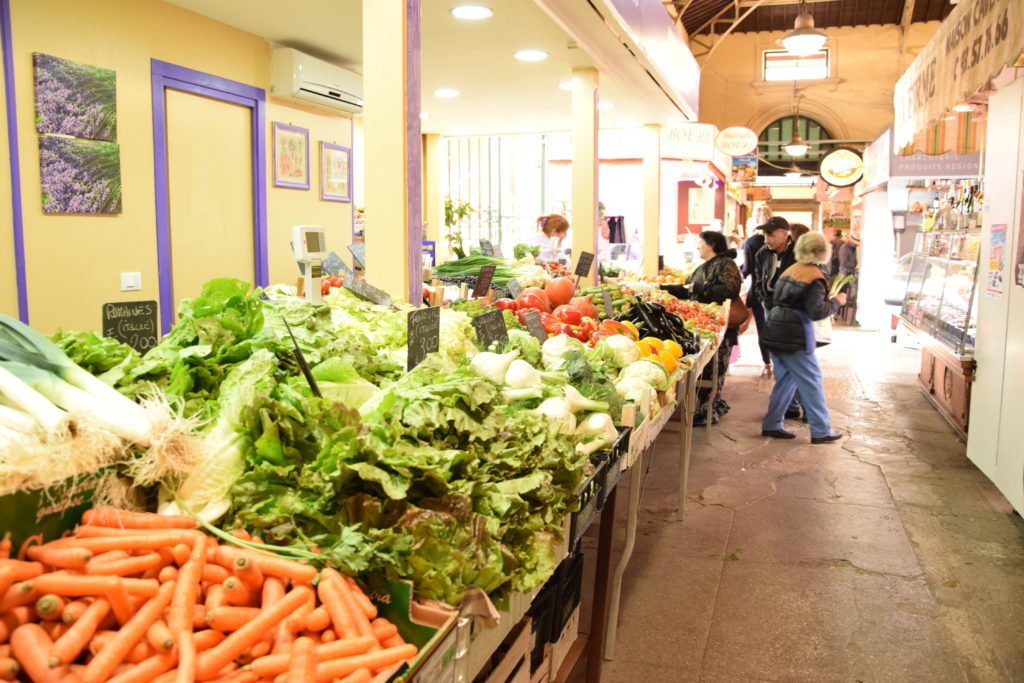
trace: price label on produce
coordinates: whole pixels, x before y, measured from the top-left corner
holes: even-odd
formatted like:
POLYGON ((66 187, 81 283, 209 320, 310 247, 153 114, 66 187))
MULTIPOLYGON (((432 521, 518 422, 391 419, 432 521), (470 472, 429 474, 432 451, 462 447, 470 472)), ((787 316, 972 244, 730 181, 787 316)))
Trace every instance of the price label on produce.
POLYGON ((472 297, 477 298, 484 297, 490 290, 496 268, 494 265, 482 266, 477 277, 476 283, 473 290, 472 297))
POLYGON ((485 347, 489 347, 493 343, 497 341, 499 353, 508 341, 507 328, 502 310, 496 309, 475 317, 472 322, 479 340, 485 347))
POLYGON ((335 276, 344 273, 349 275, 354 274, 351 269, 340 257, 336 252, 331 251, 326 259, 322 262, 322 269, 324 273, 335 276))
POLYGON ((581 252, 578 259, 574 274, 581 277, 586 277, 589 275, 594 259, 594 254, 589 252, 581 252))
POLYGON ((357 244, 348 245, 347 248, 360 266, 365 270, 366 268, 366 259, 365 254, 366 248, 365 243, 355 243, 357 244))
POLYGON ((610 319, 614 317, 614 312, 613 301, 611 295, 607 290, 603 290, 602 293, 603 302, 606 315, 607 318, 610 319))
POLYGON ((523 322, 527 327, 529 332, 542 343, 547 341, 548 337, 542 321, 540 317, 540 313, 536 311, 529 311, 523 315, 523 322))
POLYGON ((440 315, 440 307, 428 307, 410 311, 407 318, 408 332, 408 349, 407 370, 413 370, 428 354, 439 350, 440 315))
POLYGON ((491 241, 484 239, 479 240, 481 252, 484 256, 492 257, 496 257, 496 253, 495 248, 491 241))
POLYGON ((389 294, 355 277, 346 277, 343 286, 362 298, 375 304, 387 306, 391 306, 391 298, 389 294))
POLYGON ((514 279, 508 280, 507 286, 510 294, 513 299, 518 298, 522 294, 523 290, 522 286, 514 279))

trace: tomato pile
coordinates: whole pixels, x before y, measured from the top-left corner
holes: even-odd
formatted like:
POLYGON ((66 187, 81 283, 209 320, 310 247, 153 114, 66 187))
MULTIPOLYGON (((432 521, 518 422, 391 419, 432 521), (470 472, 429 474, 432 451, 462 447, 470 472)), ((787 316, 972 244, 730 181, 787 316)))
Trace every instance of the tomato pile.
POLYGON ((572 274, 569 268, 565 265, 557 261, 548 261, 542 263, 543 267, 550 273, 552 277, 570 277, 572 274))
POLYGON ((697 328, 711 332, 717 333, 723 328, 726 322, 722 315, 711 311, 704 305, 695 301, 672 299, 658 300, 663 305, 670 311, 677 314, 686 321, 692 321, 697 328))

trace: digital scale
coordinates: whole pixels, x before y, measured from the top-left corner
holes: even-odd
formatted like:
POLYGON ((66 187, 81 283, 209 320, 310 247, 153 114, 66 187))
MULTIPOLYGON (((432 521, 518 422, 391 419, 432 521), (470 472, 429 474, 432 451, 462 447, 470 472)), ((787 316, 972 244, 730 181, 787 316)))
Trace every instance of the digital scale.
POLYGON ((305 299, 313 303, 321 303, 321 287, 322 265, 327 256, 325 235, 323 226, 293 226, 291 242, 296 260, 303 265, 305 299))

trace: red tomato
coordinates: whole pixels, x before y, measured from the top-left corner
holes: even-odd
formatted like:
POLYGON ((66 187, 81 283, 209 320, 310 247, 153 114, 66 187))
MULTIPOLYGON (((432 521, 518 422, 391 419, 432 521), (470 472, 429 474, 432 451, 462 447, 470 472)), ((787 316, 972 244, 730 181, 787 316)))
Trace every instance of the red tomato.
POLYGON ((555 334, 561 333, 561 329, 563 324, 558 318, 548 313, 541 312, 541 320, 546 331, 550 334, 554 333, 555 334))
POLYGON ((515 300, 507 298, 502 298, 494 302, 494 306, 500 309, 505 310, 517 311, 519 307, 515 300))
POLYGON ((541 298, 549 308, 548 311, 549 313, 550 311, 551 302, 545 290, 539 287, 528 287, 523 290, 522 294, 534 294, 541 298))
POLYGON ((592 335, 598 328, 597 321, 590 317, 583 316, 580 326, 588 335, 592 335))
POLYGON ((516 301, 519 310, 525 309, 532 309, 544 313, 550 314, 550 307, 537 295, 524 292, 516 301))
POLYGON ((577 308, 569 305, 560 305, 553 312, 553 314, 564 322, 573 325, 579 325, 582 323, 583 315, 581 311, 577 308))
POLYGON ((586 332, 580 327, 568 325, 563 325, 563 329, 562 332, 582 342, 588 342, 590 338, 590 334, 586 332), (566 326, 570 329, 565 330, 566 326))

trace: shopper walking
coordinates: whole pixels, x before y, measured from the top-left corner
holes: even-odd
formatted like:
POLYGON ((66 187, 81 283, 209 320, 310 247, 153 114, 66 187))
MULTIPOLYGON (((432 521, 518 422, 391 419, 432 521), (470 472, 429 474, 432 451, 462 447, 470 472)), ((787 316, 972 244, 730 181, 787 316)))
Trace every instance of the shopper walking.
POLYGON ((795 248, 796 263, 783 272, 774 289, 773 307, 767 315, 766 343, 771 352, 775 370, 775 382, 770 398, 768 410, 762 422, 762 435, 774 438, 793 439, 796 435, 784 428, 785 412, 798 390, 810 426, 812 443, 820 444, 838 440, 842 435, 832 429, 825 400, 822 376, 816 355, 816 345, 812 321, 824 319, 836 313, 847 297, 841 293, 829 299, 828 281, 821 267, 829 263, 831 252, 830 244, 821 233, 807 233, 799 239, 795 248))
POLYGON ((841 229, 835 229, 833 237, 831 240, 832 250, 832 255, 830 261, 829 275, 833 278, 839 273, 839 254, 844 242, 844 235, 841 229))
MULTIPOLYGON (((739 269, 735 263, 736 251, 729 248, 725 237, 720 232, 706 231, 700 234, 699 254, 704 261, 687 280, 690 296, 700 302, 721 304, 739 295, 742 281, 739 269)), ((721 396, 732 349, 738 339, 737 328, 728 328, 714 360, 718 366, 718 386, 712 414, 712 423, 717 424, 719 417, 729 411, 729 405, 721 396)), ((698 391, 698 404, 694 419, 694 426, 702 426, 706 424, 707 403, 711 393, 710 389, 703 388, 698 391)), ((702 379, 711 380, 714 368, 710 363, 705 367, 702 379)))
POLYGON ((860 244, 858 235, 851 231, 840 248, 838 257, 839 271, 838 275, 833 277, 845 277, 849 276, 853 278, 843 289, 847 296, 847 301, 840 313, 840 319, 847 324, 856 325, 857 292, 858 288, 858 248, 860 244))
POLYGON ((756 262, 756 255, 764 245, 764 234, 758 230, 744 241, 741 247, 743 254, 742 263, 740 268, 743 279, 752 278, 745 302, 754 319, 763 366, 761 377, 770 378, 772 373, 769 351, 763 342, 763 335, 765 316, 765 311, 757 294, 757 289, 754 285, 754 277, 756 262))
POLYGON ((570 226, 566 218, 558 214, 551 214, 537 218, 538 232, 526 239, 527 244, 540 247, 540 252, 537 260, 543 262, 557 259, 558 252, 568 232, 570 226))

